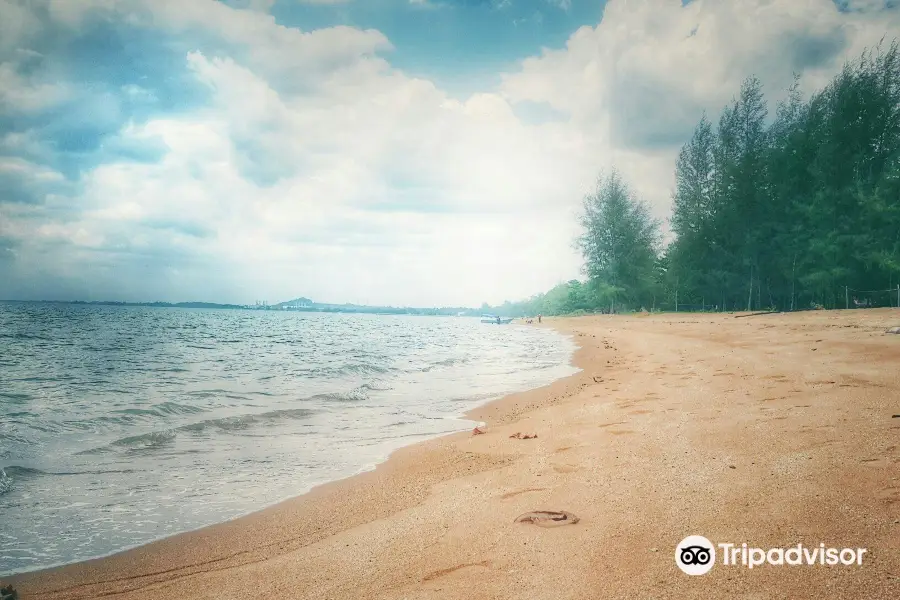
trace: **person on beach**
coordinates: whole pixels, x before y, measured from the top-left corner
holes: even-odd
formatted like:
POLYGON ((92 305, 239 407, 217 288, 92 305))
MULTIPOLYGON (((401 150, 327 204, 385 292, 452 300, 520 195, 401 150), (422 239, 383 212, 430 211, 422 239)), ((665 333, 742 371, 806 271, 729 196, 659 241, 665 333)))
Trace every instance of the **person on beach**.
POLYGON ((542 320, 542 316, 540 313, 538 316, 538 323, 540 324, 542 320))

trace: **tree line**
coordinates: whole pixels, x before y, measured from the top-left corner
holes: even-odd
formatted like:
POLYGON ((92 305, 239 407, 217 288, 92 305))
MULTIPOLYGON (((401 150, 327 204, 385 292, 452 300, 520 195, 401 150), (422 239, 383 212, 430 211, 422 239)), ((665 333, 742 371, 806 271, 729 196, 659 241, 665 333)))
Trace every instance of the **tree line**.
POLYGON ((798 78, 770 117, 760 80, 750 76, 714 124, 704 115, 676 159, 670 242, 662 243, 661 224, 615 170, 599 178, 596 189, 584 199, 581 221, 584 233, 575 241, 584 258, 585 281, 573 280, 522 302, 508 302, 493 311, 505 315, 552 314, 646 309, 779 310, 843 307, 849 303, 896 306, 900 271, 900 49, 896 40, 889 45, 881 44, 845 65, 826 87, 804 100, 799 91, 798 78))

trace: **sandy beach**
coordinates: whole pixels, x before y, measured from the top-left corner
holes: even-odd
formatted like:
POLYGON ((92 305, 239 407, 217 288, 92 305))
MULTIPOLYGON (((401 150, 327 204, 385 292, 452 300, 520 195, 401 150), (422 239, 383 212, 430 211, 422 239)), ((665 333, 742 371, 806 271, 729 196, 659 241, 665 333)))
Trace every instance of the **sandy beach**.
POLYGON ((885 328, 900 324, 900 311, 886 309, 750 316, 680 314, 549 319, 545 325, 573 335, 580 345, 573 362, 584 371, 544 388, 504 398, 473 412, 469 417, 486 423, 484 435, 456 434, 402 449, 374 471, 338 482, 247 517, 178 536, 104 559, 11 578, 23 599, 144 598, 488 599, 705 598, 900 598, 900 417, 900 353, 900 335, 885 335, 885 328), (753 547, 830 546, 868 549, 861 566, 764 566, 754 569, 717 565, 706 576, 690 577, 675 567, 675 545, 691 534, 753 547), (577 524, 548 528, 513 522, 518 515, 532 510, 566 510, 581 518, 577 524), (538 434, 536 439, 511 439, 516 432, 538 434))

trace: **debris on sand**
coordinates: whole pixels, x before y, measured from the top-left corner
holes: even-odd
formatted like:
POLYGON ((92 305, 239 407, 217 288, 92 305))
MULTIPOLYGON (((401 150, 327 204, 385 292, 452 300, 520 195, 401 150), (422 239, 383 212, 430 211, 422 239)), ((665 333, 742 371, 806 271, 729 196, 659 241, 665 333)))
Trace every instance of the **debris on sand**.
POLYGON ((764 315, 781 314, 781 311, 773 311, 763 311, 755 312, 747 314, 743 314, 735 315, 735 318, 742 318, 756 316, 764 315))
POLYGON ((516 433, 509 436, 510 438, 521 439, 535 439, 539 436, 535 433, 529 434, 524 434, 520 432, 516 432, 516 433))
POLYGON ((523 514, 516 518, 514 523, 529 523, 543 527, 552 527, 570 524, 575 524, 579 522, 580 518, 570 512, 564 511, 531 511, 523 514))
POLYGON ((472 431, 472 435, 478 435, 486 433, 486 432, 479 427, 476 426, 472 431))
POLYGON ((12 585, 5 586, 7 587, 0 588, 0 600, 18 600, 19 597, 17 592, 13 589, 12 585))
POLYGON ((900 326, 896 326, 898 327, 893 327, 888 329, 885 333, 892 334, 900 334, 900 326))

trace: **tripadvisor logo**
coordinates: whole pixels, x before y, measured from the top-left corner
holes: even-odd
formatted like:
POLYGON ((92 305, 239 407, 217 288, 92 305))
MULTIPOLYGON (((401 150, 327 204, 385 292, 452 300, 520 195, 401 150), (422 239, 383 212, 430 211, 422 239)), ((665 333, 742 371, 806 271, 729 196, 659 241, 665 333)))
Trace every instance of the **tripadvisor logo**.
POLYGON ((675 553, 675 564, 687 575, 702 575, 708 573, 716 563, 718 554, 720 565, 744 567, 751 569, 764 565, 779 566, 788 565, 792 566, 809 565, 834 566, 838 565, 849 566, 862 564, 863 556, 868 550, 864 548, 840 548, 826 547, 823 542, 816 547, 806 547, 800 544, 786 548, 772 548, 767 550, 751 547, 746 544, 722 543, 714 544, 703 536, 693 535, 687 537, 677 545, 675 553))
POLYGON ((689 575, 701 575, 705 574, 711 570, 715 563, 716 554, 714 545, 705 537, 697 535, 693 535, 687 537, 680 542, 676 548, 675 559, 678 566, 683 572, 689 575))

